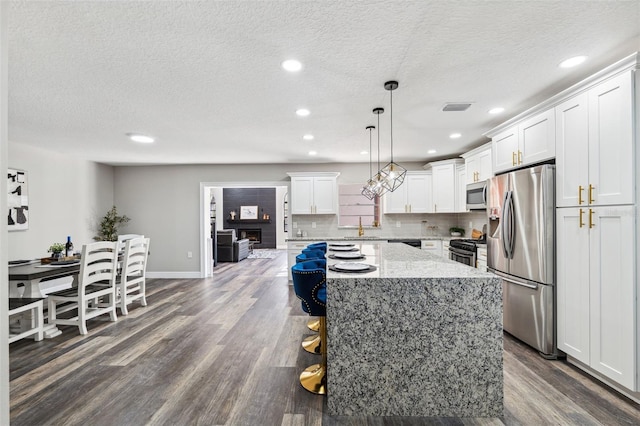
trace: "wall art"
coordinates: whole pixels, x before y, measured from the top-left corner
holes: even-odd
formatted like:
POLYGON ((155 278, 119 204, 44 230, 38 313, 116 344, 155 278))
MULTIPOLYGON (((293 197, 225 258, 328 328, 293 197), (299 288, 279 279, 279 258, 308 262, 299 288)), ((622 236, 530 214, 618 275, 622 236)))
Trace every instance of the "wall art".
POLYGON ((7 201, 8 211, 8 230, 11 231, 28 229, 29 219, 29 212, 27 176, 26 171, 13 169, 8 169, 7 181, 8 193, 7 201))

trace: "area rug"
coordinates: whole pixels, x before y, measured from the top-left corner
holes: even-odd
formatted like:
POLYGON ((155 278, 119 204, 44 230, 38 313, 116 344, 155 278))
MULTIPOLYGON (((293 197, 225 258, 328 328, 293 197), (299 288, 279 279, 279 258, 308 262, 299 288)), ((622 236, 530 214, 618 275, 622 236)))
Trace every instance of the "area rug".
POLYGON ((248 259, 270 259, 275 258, 278 252, 278 250, 272 249, 254 249, 253 252, 248 255, 248 259))

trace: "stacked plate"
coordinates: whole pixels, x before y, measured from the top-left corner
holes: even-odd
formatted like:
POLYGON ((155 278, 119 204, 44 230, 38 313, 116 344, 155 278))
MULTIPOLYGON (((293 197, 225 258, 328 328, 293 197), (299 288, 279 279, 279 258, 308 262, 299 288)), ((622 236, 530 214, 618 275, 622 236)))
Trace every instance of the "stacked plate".
POLYGON ((361 252, 357 251, 351 251, 347 252, 338 252, 334 254, 331 255, 332 258, 339 259, 347 260, 349 259, 353 260, 354 259, 364 259, 365 257, 361 252))
POLYGON ((355 248, 355 244, 349 243, 333 243, 329 244, 329 250, 332 251, 350 252, 355 251, 359 251, 357 250, 359 249, 355 248))
POLYGON ((366 264, 362 263, 352 262, 342 262, 331 266, 335 271, 348 272, 359 272, 371 269, 371 265, 366 264))

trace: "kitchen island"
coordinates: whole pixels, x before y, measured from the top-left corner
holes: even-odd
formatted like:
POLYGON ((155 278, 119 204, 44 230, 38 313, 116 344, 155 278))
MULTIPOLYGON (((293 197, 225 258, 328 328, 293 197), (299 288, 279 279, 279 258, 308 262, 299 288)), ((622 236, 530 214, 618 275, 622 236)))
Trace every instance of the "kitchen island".
MULTIPOLYGON (((503 415, 502 304, 501 283, 496 276, 402 244, 390 244, 383 242, 362 242, 356 245, 367 258, 358 262, 374 265, 377 270, 364 273, 327 272, 327 404, 330 415, 499 417, 503 415)), ((329 267, 340 261, 328 258, 329 267)))

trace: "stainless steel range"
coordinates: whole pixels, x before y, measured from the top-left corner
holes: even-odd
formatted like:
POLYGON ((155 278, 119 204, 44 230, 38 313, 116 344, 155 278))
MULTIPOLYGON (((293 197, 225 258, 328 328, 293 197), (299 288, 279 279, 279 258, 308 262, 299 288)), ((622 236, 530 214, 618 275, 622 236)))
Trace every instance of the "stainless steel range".
POLYGON ((462 239, 455 239, 450 241, 449 246, 449 259, 468 265, 472 267, 476 267, 477 251, 477 246, 480 244, 486 244, 484 240, 462 239))

